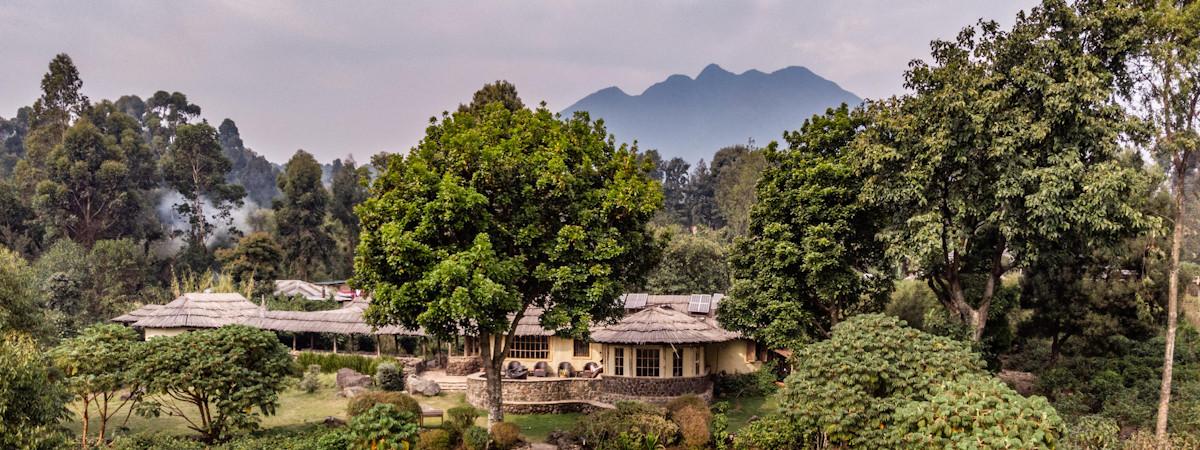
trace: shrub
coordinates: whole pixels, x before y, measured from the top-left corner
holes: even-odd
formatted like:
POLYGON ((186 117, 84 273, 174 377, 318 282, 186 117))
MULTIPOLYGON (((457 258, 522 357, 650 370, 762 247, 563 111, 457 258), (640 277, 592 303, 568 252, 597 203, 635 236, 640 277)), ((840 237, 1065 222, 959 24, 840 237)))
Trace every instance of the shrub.
POLYGON ((183 450, 201 450, 206 448, 198 442, 194 440, 169 435, 160 433, 137 433, 118 437, 112 441, 109 448, 112 450, 153 450, 160 449, 183 450))
POLYGON ((465 450, 486 450, 491 438, 487 430, 478 426, 473 425, 466 428, 462 434, 462 440, 465 450))
POLYGON ((314 364, 320 367, 322 373, 333 373, 342 368, 348 368, 363 374, 375 374, 379 364, 388 363, 395 363, 394 359, 387 357, 374 358, 358 355, 305 352, 301 352, 296 356, 296 361, 302 368, 314 364))
POLYGON ((405 382, 402 370, 394 363, 389 362, 377 364, 375 375, 375 380, 379 388, 388 391, 403 391, 405 387, 405 382))
POLYGON ((1115 420, 1106 417, 1092 415, 1082 417, 1069 427, 1066 447, 1073 450, 1116 450, 1122 448, 1119 438, 1120 428, 1115 420))
POLYGON ((300 389, 309 394, 316 392, 321 387, 319 378, 320 366, 313 364, 314 365, 309 365, 299 384, 300 389))
POLYGON ((886 441, 876 441, 874 447, 905 448, 951 448, 967 441, 980 448, 1056 448, 1065 432, 1064 423, 1057 413, 1042 396, 1023 397, 996 378, 983 375, 969 375, 944 383, 937 393, 926 401, 914 401, 898 408, 893 416, 893 425, 886 428, 886 441))
POLYGON ((419 433, 419 441, 418 448, 422 450, 452 450, 454 446, 450 433, 445 430, 439 429, 431 429, 419 433))
POLYGON ((347 430, 338 430, 322 435, 317 441, 317 450, 345 450, 350 448, 353 444, 350 434, 347 430))
POLYGON ((692 394, 687 394, 673 399, 667 402, 664 406, 668 414, 672 415, 685 407, 694 407, 700 409, 708 410, 708 405, 703 399, 696 395, 692 394))
POLYGON ((834 327, 831 338, 807 346, 796 354, 797 366, 780 394, 781 413, 794 422, 794 426, 780 429, 784 431, 798 430, 815 436, 793 436, 794 440, 822 440, 829 445, 862 448, 878 448, 895 409, 912 401, 923 401, 938 391, 942 383, 969 374, 983 373, 981 360, 965 343, 919 331, 902 325, 899 319, 878 314, 867 314, 852 317, 834 327))
POLYGON ((405 411, 410 413, 419 418, 422 410, 417 401, 404 393, 384 391, 366 391, 352 397, 347 404, 347 412, 350 417, 353 418, 369 410, 377 404, 392 404, 400 411, 405 411))
MULTIPOLYGON (((67 414, 65 405, 71 398, 66 388, 57 380, 49 360, 31 336, 13 333, 0 336, 0 448, 52 448, 65 438, 58 424, 67 414)), ((6 319, 0 309, 0 322, 6 319)), ((0 246, 0 257, 6 251, 0 246)))
POLYGON ((517 425, 510 422, 501 422, 493 425, 491 429, 491 440, 497 450, 506 450, 514 448, 521 440, 520 429, 517 425))
POLYGON ((710 429, 712 415, 706 406, 700 407, 693 405, 686 405, 671 413, 671 419, 679 428, 681 443, 687 449, 703 449, 708 445, 712 437, 710 429))
POLYGON ((710 427, 712 439, 717 450, 725 450, 730 448, 731 440, 731 435, 728 429, 728 419, 726 415, 729 405, 727 402, 716 402, 710 409, 713 414, 710 427))
POLYGON ((464 405, 451 408, 447 411, 447 417, 446 426, 455 436, 465 436, 465 431, 474 425, 476 420, 480 415, 478 410, 471 406, 464 405))
POLYGON ((807 449, 811 447, 808 443, 809 434, 798 428, 795 422, 778 415, 773 415, 750 423, 739 431, 734 440, 734 448, 738 450, 796 450, 807 449))
POLYGON ((418 432, 417 417, 408 411, 398 409, 394 404, 382 403, 373 406, 365 412, 355 417, 349 425, 349 438, 354 448, 377 450, 406 450, 412 447, 418 432))
POLYGON ((775 370, 777 362, 773 361, 766 362, 757 370, 751 373, 731 374, 722 372, 714 375, 714 395, 724 398, 758 397, 772 394, 777 391, 775 370))
POLYGON ((622 433, 637 441, 648 435, 654 435, 665 445, 672 444, 679 432, 679 427, 665 417, 666 413, 665 409, 641 402, 618 402, 615 409, 598 411, 591 414, 585 419, 576 423, 574 433, 582 438, 585 444, 604 450, 622 448, 617 442, 622 433))
POLYGON ((255 411, 272 415, 278 402, 278 394, 289 379, 291 360, 287 350, 273 333, 240 325, 234 325, 182 334, 177 336, 151 339, 145 343, 147 349, 135 366, 132 375, 143 383, 147 397, 139 406, 139 413, 156 417, 164 410, 178 413, 167 403, 194 408, 196 415, 190 422, 204 425, 196 428, 208 442, 224 440, 236 432, 257 429, 259 418, 255 411))

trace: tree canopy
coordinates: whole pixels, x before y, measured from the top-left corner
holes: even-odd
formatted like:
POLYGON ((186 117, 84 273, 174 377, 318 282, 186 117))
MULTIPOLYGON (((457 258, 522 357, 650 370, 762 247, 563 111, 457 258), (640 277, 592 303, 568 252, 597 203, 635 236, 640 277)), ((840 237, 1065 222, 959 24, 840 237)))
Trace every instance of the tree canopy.
POLYGON ((751 210, 748 235, 737 240, 729 258, 733 283, 729 297, 720 303, 719 317, 725 326, 748 334, 775 347, 798 347, 803 341, 827 337, 832 327, 854 313, 881 311, 891 287, 891 271, 884 258, 884 246, 876 237, 884 225, 881 210, 858 199, 863 182, 856 170, 855 156, 847 146, 865 124, 864 114, 844 106, 807 120, 799 131, 786 133, 788 149, 769 146, 766 151, 767 167, 757 188, 758 201, 751 210))
POLYGON ((500 421, 499 398, 500 365, 507 353, 515 323, 532 308, 542 308, 541 326, 573 335, 585 335, 591 322, 620 315, 622 308, 618 299, 627 283, 641 282, 650 263, 644 256, 653 243, 645 224, 661 204, 661 193, 635 148, 614 145, 602 125, 591 122, 585 113, 562 121, 544 108, 511 110, 496 101, 479 113, 461 112, 445 116, 428 127, 425 138, 406 156, 394 155, 371 187, 370 197, 356 209, 363 230, 355 265, 355 282, 373 292, 374 301, 366 313, 372 323, 420 326, 439 337, 463 333, 480 337, 489 385, 492 421, 500 421))

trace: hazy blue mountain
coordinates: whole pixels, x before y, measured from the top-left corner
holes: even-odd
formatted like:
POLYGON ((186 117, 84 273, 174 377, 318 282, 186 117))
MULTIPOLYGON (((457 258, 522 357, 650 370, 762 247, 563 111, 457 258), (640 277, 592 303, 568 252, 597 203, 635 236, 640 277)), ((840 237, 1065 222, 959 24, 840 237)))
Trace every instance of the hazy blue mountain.
POLYGON ((768 74, 757 70, 734 74, 710 63, 695 79, 677 74, 651 86, 639 95, 629 95, 616 87, 605 88, 583 98, 563 111, 564 116, 579 111, 588 111, 593 119, 603 118, 609 130, 621 143, 637 140, 641 149, 658 149, 664 158, 679 156, 693 163, 702 158, 709 159, 717 149, 728 145, 744 144, 752 137, 760 147, 772 140, 781 140, 782 131, 798 129, 806 118, 844 102, 855 106, 862 101, 858 96, 800 66, 791 66, 768 74))

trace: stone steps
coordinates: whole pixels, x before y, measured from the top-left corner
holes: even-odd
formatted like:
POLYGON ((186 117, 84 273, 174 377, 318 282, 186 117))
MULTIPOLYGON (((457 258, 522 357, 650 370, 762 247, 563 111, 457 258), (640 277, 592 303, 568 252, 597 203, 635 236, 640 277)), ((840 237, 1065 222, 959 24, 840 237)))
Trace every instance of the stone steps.
POLYGON ((438 384, 442 391, 454 391, 458 392, 467 390, 467 384, 465 381, 461 382, 447 382, 439 381, 438 384))

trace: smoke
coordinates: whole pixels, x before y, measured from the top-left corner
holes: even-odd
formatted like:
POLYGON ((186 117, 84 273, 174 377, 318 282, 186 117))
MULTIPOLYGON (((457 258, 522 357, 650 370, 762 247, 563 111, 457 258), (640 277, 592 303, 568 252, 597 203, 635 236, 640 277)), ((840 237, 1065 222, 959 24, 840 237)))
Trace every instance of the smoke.
MULTIPOLYGON (((175 205, 188 201, 179 193, 172 190, 162 190, 157 193, 158 197, 156 209, 159 220, 168 238, 155 243, 151 248, 157 257, 164 258, 174 256, 186 245, 185 236, 190 227, 187 219, 174 210, 175 205)), ((216 214, 217 210, 208 199, 204 199, 203 204, 206 220, 215 226, 213 232, 208 235, 205 244, 208 248, 224 247, 251 230, 250 219, 252 213, 262 208, 255 202, 247 198, 241 207, 231 209, 229 219, 219 219, 216 214)))

